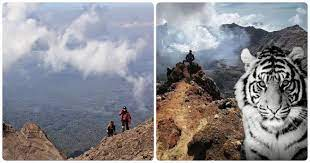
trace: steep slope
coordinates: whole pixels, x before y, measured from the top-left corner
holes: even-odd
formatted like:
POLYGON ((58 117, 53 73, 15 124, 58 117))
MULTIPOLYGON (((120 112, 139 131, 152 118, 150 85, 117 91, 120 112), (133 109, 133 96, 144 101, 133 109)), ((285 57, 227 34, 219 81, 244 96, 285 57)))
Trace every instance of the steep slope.
MULTIPOLYGON (((202 71, 198 71, 194 76, 193 80, 187 82, 185 78, 176 81, 170 85, 166 92, 157 95, 157 158, 161 160, 202 160, 206 159, 211 160, 241 159, 241 145, 243 138, 243 130, 240 110, 236 105, 236 101, 233 99, 222 99, 216 95, 219 93, 212 93, 213 91, 217 92, 215 83, 210 79, 205 83, 203 79, 208 78, 202 71), (208 87, 203 86, 208 85, 208 87)), ((179 71, 179 62, 174 69, 175 70, 179 71)))
POLYGON ((64 160, 65 156, 56 149, 56 148, 48 138, 40 127, 33 123, 26 123, 20 131, 15 130, 11 125, 3 123, 3 159, 8 160, 64 160))
POLYGON ((151 160, 153 157, 153 120, 148 120, 145 124, 141 124, 134 128, 113 136, 111 137, 107 137, 103 138, 99 144, 95 147, 86 152, 80 156, 73 159, 78 160, 151 160))

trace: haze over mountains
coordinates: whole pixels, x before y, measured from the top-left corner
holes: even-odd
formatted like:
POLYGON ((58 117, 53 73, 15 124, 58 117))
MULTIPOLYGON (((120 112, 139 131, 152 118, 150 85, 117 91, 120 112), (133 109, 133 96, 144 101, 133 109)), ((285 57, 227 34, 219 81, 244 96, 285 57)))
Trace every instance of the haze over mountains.
MULTIPOLYGON (((202 65, 209 76, 214 79, 224 96, 229 97, 233 97, 233 89, 234 85, 243 72, 243 65, 240 61, 240 53, 243 48, 249 48, 253 55, 265 48, 265 47, 273 45, 277 46, 285 50, 292 50, 293 47, 298 46, 303 48, 307 53, 307 31, 297 25, 291 26, 278 31, 269 32, 262 29, 258 29, 252 26, 244 27, 234 23, 230 24, 225 24, 221 26, 221 30, 227 38, 221 45, 214 49, 198 51, 195 52, 196 62, 202 65)), ((166 80, 165 78, 166 68, 172 66, 176 63, 183 60, 187 52, 185 50, 182 55, 175 51, 165 54, 161 54, 161 51, 158 51, 157 56, 157 67, 157 81, 166 80)), ((167 23, 162 25, 158 25, 157 28, 158 33, 156 37, 164 36, 168 29, 169 24, 167 23)))

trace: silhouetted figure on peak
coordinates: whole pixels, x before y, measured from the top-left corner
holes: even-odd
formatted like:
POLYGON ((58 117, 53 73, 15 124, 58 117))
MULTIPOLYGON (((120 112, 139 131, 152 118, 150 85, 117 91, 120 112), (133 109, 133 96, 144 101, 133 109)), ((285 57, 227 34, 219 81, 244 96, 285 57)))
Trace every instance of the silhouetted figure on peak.
POLYGON ((185 65, 184 74, 185 77, 187 81, 190 81, 192 79, 193 67, 193 62, 195 59, 194 54, 193 56, 192 50, 189 50, 189 52, 186 56, 184 61, 183 59, 183 64, 185 65))
POLYGON ((192 52, 192 50, 189 50, 189 52, 186 56, 184 61, 183 62, 183 63, 188 62, 190 65, 195 59, 195 58, 192 52))

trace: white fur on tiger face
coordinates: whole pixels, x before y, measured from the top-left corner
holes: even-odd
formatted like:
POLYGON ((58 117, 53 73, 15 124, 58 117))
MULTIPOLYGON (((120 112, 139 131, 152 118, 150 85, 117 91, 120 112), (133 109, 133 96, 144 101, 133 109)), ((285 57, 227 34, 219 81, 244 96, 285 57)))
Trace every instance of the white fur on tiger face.
POLYGON ((235 86, 235 93, 238 104, 242 111, 243 115, 243 122, 245 133, 244 147, 247 159, 266 159, 279 160, 302 159, 306 159, 307 155, 307 91, 306 58, 302 49, 298 47, 293 48, 291 53, 287 54, 277 47, 267 48, 256 57, 252 56, 248 49, 244 49, 241 54, 241 59, 245 65, 245 74, 239 80, 235 86))

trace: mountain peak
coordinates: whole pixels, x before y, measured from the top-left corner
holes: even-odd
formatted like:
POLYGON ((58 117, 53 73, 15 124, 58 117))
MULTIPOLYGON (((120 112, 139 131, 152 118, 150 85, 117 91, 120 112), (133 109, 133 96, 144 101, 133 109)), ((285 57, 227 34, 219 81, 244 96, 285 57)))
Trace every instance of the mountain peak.
POLYGON ((3 158, 6 160, 62 160, 66 157, 60 152, 57 149, 48 138, 40 127, 34 123, 26 123, 20 131, 15 130, 10 124, 3 123, 3 158))
POLYGON ((304 31, 304 29, 298 25, 296 24, 297 25, 290 26, 286 28, 282 29, 285 30, 300 30, 304 31))

